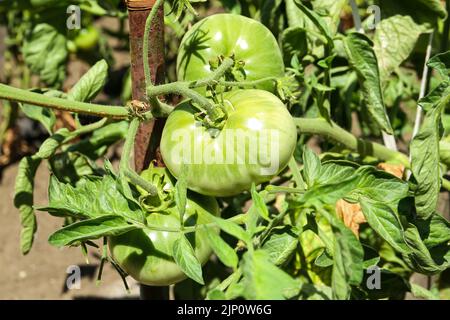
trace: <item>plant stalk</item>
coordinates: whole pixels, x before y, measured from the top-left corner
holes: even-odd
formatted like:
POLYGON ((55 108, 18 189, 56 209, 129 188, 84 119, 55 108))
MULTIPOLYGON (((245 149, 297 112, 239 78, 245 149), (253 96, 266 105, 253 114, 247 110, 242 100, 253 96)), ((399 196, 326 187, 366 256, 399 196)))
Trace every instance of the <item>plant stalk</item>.
POLYGON ((380 144, 373 142, 359 139, 333 122, 331 124, 324 119, 320 118, 294 118, 294 122, 296 123, 299 134, 315 134, 320 135, 337 142, 354 151, 356 151, 362 155, 369 155, 385 161, 396 161, 408 168, 410 167, 408 157, 400 152, 392 150, 380 144))
POLYGON ((128 118, 129 114, 126 108, 119 106, 111 106, 94 104, 68 100, 55 97, 49 97, 42 94, 36 93, 21 89, 2 84, 0 84, 0 99, 19 102, 64 111, 87 114, 102 117, 108 117, 116 119, 124 119, 128 118))

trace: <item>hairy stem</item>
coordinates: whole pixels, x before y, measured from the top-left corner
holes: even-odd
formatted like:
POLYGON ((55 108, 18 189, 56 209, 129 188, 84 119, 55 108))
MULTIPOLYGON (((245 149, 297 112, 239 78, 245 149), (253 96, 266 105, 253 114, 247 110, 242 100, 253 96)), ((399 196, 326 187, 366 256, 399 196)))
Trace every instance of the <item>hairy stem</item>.
POLYGON ((373 142, 359 139, 333 122, 329 123, 325 119, 317 118, 293 118, 297 126, 299 134, 315 134, 320 135, 335 141, 354 151, 356 151, 362 155, 370 155, 382 160, 396 161, 409 168, 410 164, 407 156, 397 151, 392 150, 380 144, 373 142))
POLYGON ((226 58, 223 62, 210 76, 200 80, 196 81, 189 86, 191 88, 196 88, 216 84, 223 75, 233 66, 234 62, 231 58, 226 58))
POLYGON ((209 100, 197 92, 189 88, 190 82, 175 82, 173 83, 165 84, 157 86, 148 87, 147 91, 150 96, 154 96, 170 94, 175 94, 183 96, 189 98, 207 112, 211 119, 216 119, 218 116, 219 109, 209 100))
POLYGON ((292 156, 290 161, 289 162, 289 168, 293 174, 294 180, 298 189, 304 190, 306 189, 305 184, 305 183, 301 174, 294 156, 292 156))
POLYGON ((218 81, 218 84, 224 86, 233 87, 253 87, 263 83, 270 82, 275 82, 279 79, 275 77, 267 77, 261 79, 250 81, 242 81, 238 82, 232 81, 218 81))
MULTIPOLYGON (((139 125, 139 120, 135 117, 130 123, 129 129, 126 138, 119 167, 120 173, 122 177, 127 177, 132 183, 141 187, 146 191, 152 196, 157 195, 158 192, 156 187, 138 175, 135 171, 130 168, 130 160, 137 132, 139 125)), ((128 196, 132 196, 127 182, 125 181, 123 184, 124 189, 128 196)))
POLYGON ((151 73, 149 63, 149 38, 151 26, 158 10, 160 6, 163 2, 163 0, 157 0, 153 6, 146 20, 144 32, 143 47, 143 63, 144 69, 145 83, 147 87, 152 86, 151 73))
POLYGON ((128 111, 126 108, 119 106, 112 106, 93 104, 68 100, 60 98, 46 96, 42 94, 32 92, 2 84, 0 84, 0 99, 25 103, 48 108, 72 112, 98 116, 103 117, 108 117, 116 119, 125 119, 129 116, 128 111))
MULTIPOLYGON (((170 94, 177 94, 189 98, 207 112, 208 116, 213 120, 217 119, 222 115, 222 110, 217 107, 206 98, 192 88, 195 88, 218 84, 220 79, 225 73, 228 70, 233 66, 234 62, 231 58, 226 58, 220 66, 209 76, 203 79, 191 82, 186 82, 180 81, 156 86, 152 85, 147 85, 147 94, 150 100, 158 96, 170 94)), ((167 105, 164 109, 168 110, 167 105)))

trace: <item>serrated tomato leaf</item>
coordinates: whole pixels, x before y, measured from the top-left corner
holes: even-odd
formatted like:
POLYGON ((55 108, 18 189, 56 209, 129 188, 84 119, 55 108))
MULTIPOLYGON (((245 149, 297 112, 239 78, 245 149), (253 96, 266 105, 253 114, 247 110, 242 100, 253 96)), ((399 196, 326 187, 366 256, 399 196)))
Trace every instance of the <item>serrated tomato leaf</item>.
POLYGON ((20 237, 21 254, 27 254, 31 249, 37 227, 36 218, 33 207, 34 195, 34 180, 36 172, 41 161, 41 159, 29 157, 25 157, 20 161, 15 183, 15 188, 14 203, 15 207, 19 209, 21 224, 22 227, 20 237))
POLYGON ((199 261, 195 255, 194 249, 184 234, 180 234, 180 237, 174 242, 172 250, 174 259, 176 263, 183 271, 188 277, 199 283, 203 285, 204 283, 202 272, 202 267, 199 261))
POLYGON ((384 103, 377 57, 374 51, 372 41, 365 35, 358 33, 349 33, 345 39, 345 46, 349 60, 357 74, 361 85, 363 97, 369 113, 373 119, 378 125, 380 129, 392 135, 393 130, 388 117, 384 103))
POLYGON ((97 239, 106 236, 117 236, 138 228, 135 226, 127 223, 123 217, 111 215, 107 215, 81 221, 66 226, 52 234, 48 239, 49 243, 55 246, 65 246, 77 244, 82 241, 97 239))
POLYGON ((100 60, 85 73, 71 89, 68 94, 68 99, 83 102, 89 101, 95 97, 105 84, 107 79, 108 72, 108 66, 105 60, 100 60))
POLYGON ((120 184, 116 179, 108 175, 103 176, 88 176, 84 177, 78 181, 76 186, 60 182, 52 175, 50 179, 49 190, 49 205, 37 208, 42 211, 47 211, 51 214, 58 216, 73 216, 77 218, 94 218, 107 215, 115 215, 143 222, 144 217, 144 213, 142 209, 136 205, 136 203, 128 200, 121 191, 120 184))

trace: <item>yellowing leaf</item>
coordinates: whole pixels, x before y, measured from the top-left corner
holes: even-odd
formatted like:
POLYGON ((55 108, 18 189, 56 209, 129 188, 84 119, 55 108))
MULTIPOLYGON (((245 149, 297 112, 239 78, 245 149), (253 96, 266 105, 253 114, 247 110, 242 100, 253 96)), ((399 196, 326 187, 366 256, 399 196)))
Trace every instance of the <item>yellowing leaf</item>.
POLYGON ((405 167, 402 165, 385 163, 381 163, 377 165, 378 168, 391 174, 401 179, 403 178, 404 170, 405 172, 405 167))

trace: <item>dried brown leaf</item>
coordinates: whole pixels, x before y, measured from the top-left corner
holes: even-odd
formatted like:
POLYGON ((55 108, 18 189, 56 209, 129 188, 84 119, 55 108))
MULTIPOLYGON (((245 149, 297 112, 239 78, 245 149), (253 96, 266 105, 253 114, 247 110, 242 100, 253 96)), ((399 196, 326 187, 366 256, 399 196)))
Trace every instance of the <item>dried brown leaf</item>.
POLYGON ((362 211, 361 206, 357 203, 350 203, 342 199, 337 201, 335 208, 337 216, 342 220, 347 227, 349 227, 356 236, 359 237, 359 228, 360 224, 367 222, 362 211))
POLYGON ((401 179, 402 179, 404 174, 405 168, 403 165, 386 163, 379 163, 376 167, 391 174, 401 179))

